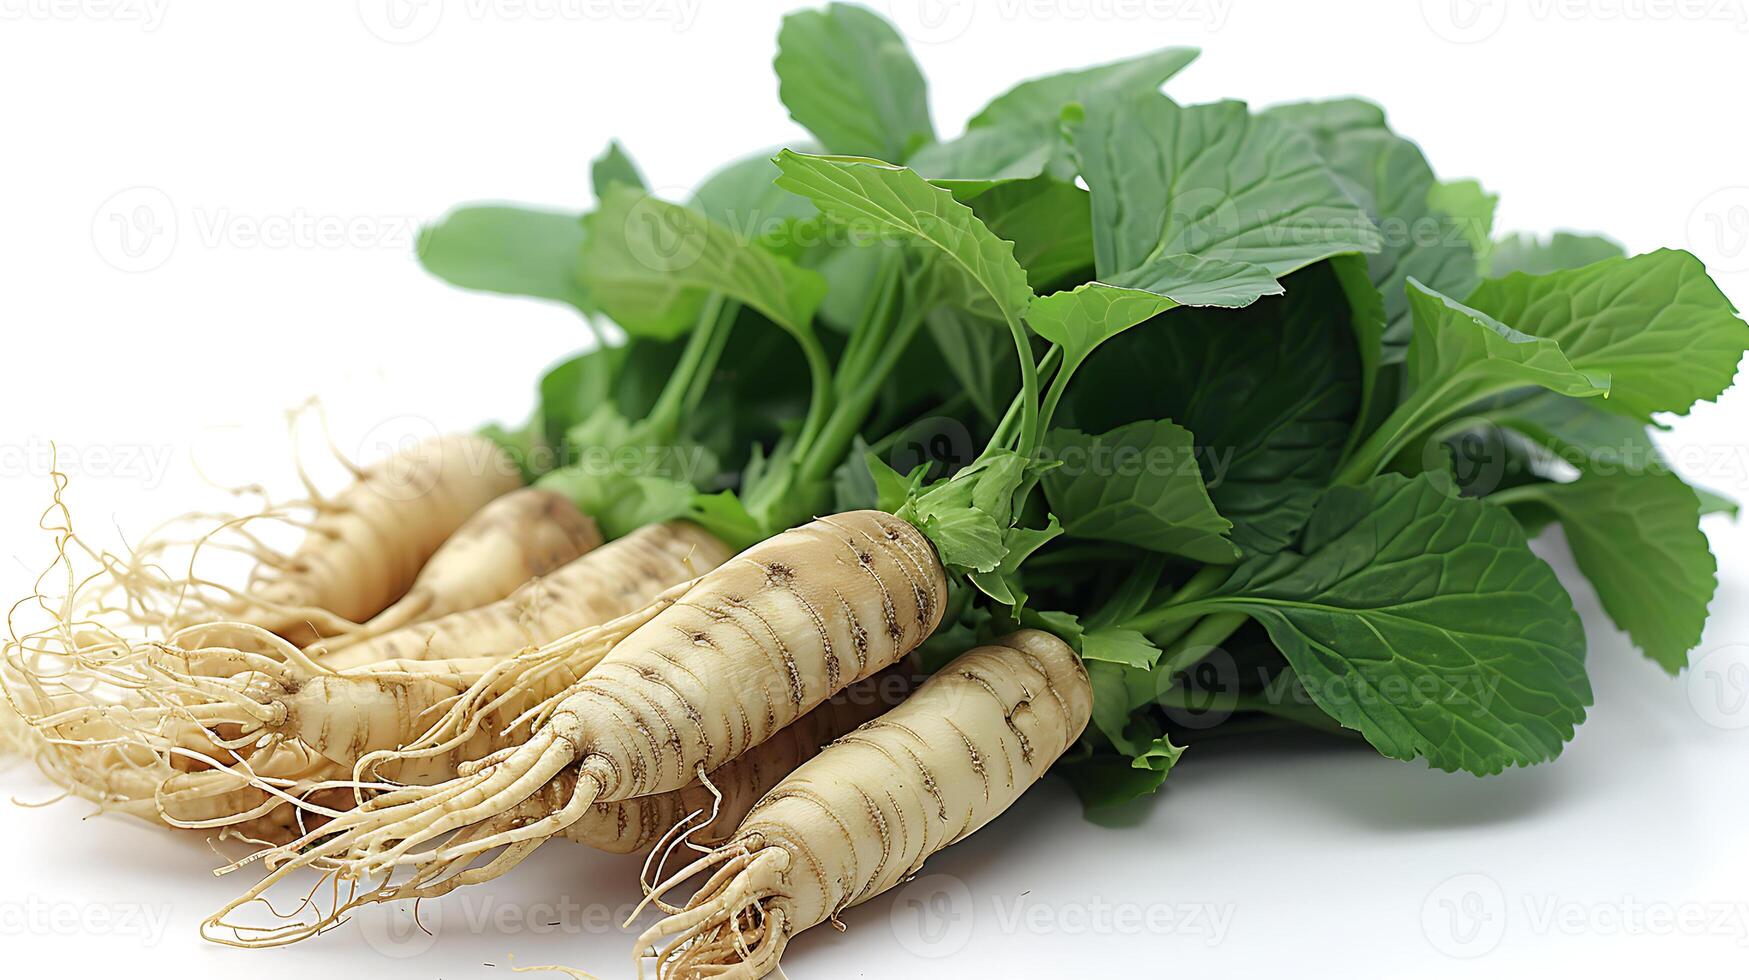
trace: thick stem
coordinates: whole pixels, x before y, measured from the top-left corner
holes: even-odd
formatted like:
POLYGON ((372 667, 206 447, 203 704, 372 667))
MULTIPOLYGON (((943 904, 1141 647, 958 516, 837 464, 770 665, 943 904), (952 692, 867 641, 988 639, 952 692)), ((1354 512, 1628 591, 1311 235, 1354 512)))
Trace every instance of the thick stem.
POLYGON ((687 403, 693 396, 692 392, 700 370, 716 340, 716 333, 725 332, 723 312, 730 305, 722 294, 713 292, 703 308, 675 369, 645 420, 646 432, 659 441, 671 440, 677 431, 687 403))
POLYGON ((1167 678, 1176 677, 1205 658, 1244 624, 1249 618, 1239 613, 1217 613, 1204 617, 1164 651, 1155 671, 1167 678))

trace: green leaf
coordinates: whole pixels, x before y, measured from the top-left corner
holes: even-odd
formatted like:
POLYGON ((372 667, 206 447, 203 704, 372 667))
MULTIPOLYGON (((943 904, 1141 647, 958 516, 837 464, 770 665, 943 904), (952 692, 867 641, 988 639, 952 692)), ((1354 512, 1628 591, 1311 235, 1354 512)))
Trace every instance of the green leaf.
POLYGON ((1282 287, 1266 270, 1253 265, 1174 254, 1154 261, 1123 280, 1134 285, 1093 282, 1035 299, 1028 313, 1028 324, 1042 337, 1064 348, 1064 370, 1071 370, 1103 342, 1163 312, 1179 306, 1243 307, 1263 296, 1282 293, 1282 287))
POLYGON ((589 220, 590 236, 583 255, 581 276, 599 305, 627 331, 636 335, 672 337, 691 329, 710 292, 720 292, 755 309, 783 329, 799 336, 812 332, 811 318, 824 296, 825 283, 817 273, 799 267, 749 243, 697 211, 660 200, 623 185, 611 186, 598 211, 589 220))
POLYGON ((539 412, 546 445, 557 448, 564 445, 566 434, 601 406, 613 402, 615 384, 631 349, 626 346, 598 348, 572 357, 551 368, 539 381, 539 412))
POLYGON ((1033 181, 1050 172, 1052 182, 1065 183, 1074 176, 1068 143, 1054 124, 1043 125, 1003 126, 970 130, 958 138, 922 147, 906 161, 911 168, 937 185, 949 190, 958 199, 967 200, 1010 184, 1033 181))
POLYGON ((539 479, 535 485, 561 494, 594 519, 608 540, 616 539, 647 525, 689 515, 696 492, 692 484, 660 476, 629 475, 580 467, 567 467, 552 471, 539 479))
POLYGON ((590 299, 575 273, 578 257, 584 245, 585 233, 579 215, 500 205, 473 205, 456 208, 438 222, 421 229, 417 244, 418 259, 428 272, 462 288, 559 301, 587 311, 590 299))
POLYGON ((1139 631, 1114 627, 1103 627, 1086 631, 1081 638, 1081 653, 1084 659, 1115 663, 1144 670, 1152 670, 1162 651, 1139 631))
POLYGON ((725 490, 713 495, 698 494, 693 499, 688 518, 706 529, 736 552, 744 550, 768 536, 757 520, 753 518, 733 491, 725 490))
POLYGON ((1601 407, 1647 421, 1657 412, 1685 413, 1698 401, 1712 401, 1731 384, 1749 341, 1749 333, 1732 304, 1707 275, 1701 261, 1685 251, 1662 250, 1631 258, 1608 259, 1579 268, 1534 276, 1520 273, 1485 282, 1470 295, 1468 304, 1525 333, 1557 343, 1576 367, 1589 372, 1611 374, 1613 383, 1609 398, 1601 407))
POLYGON ((976 216, 998 237, 1014 244, 1015 259, 1026 271, 1030 285, 1036 290, 1091 270, 1094 262, 1090 194, 1075 185, 1047 178, 1003 184, 968 201, 976 216))
POLYGON ((1205 487, 1191 433, 1167 420, 1136 422, 1096 436, 1069 429, 1054 429, 1047 435, 1047 452, 1063 465, 1044 474, 1043 486, 1053 512, 1062 520, 1067 533, 1074 537, 1118 542, 1210 563, 1231 562, 1239 552, 1226 537, 1232 525, 1217 513, 1205 487))
POLYGON ((1386 475, 1361 486, 1332 488, 1319 500, 1297 550, 1245 561, 1208 599, 1193 602, 1187 612, 1241 611, 1262 624, 1321 709, 1392 758, 1422 757, 1437 768, 1485 774, 1553 758, 1571 737, 1592 699, 1584 668, 1585 637, 1571 602, 1552 570, 1529 550, 1523 533, 1505 510, 1480 501, 1447 496, 1433 478, 1386 475))
POLYGON ((949 192, 933 186, 908 168, 806 155, 784 150, 778 154, 779 186, 805 196, 834 219, 869 232, 903 235, 943 261, 968 283, 989 296, 998 310, 1011 321, 1020 321, 1033 297, 1025 272, 1015 260, 1012 244, 994 236, 968 207, 955 201, 949 192))
POLYGON ((1012 527, 1006 531, 1003 543, 1005 554, 997 568, 989 572, 973 571, 967 576, 977 588, 996 601, 1018 609, 1026 603, 1027 595, 1020 584, 1019 568, 1030 555, 1064 532, 1056 518, 1052 515, 1043 529, 1012 527))
POLYGON ((973 406, 984 418, 993 422, 999 417, 1012 393, 1018 368, 1014 343, 1002 323, 954 307, 936 307, 926 314, 925 326, 941 357, 969 398, 973 406))
POLYGON ((805 199, 779 188, 774 182, 780 174, 771 158, 773 151, 764 151, 736 160, 711 174, 694 191, 689 205, 730 230, 743 240, 754 241, 781 254, 792 255, 798 251, 794 231, 797 225, 818 217, 818 210, 805 199))
POLYGON ((901 37, 884 19, 863 7, 832 2, 824 11, 804 10, 785 16, 778 40, 779 51, 773 64, 780 81, 780 97, 794 120, 809 130, 831 152, 902 162, 914 148, 935 139, 927 104, 926 82, 901 37))
POLYGON ((1486 191, 1479 182, 1472 178, 1435 184, 1429 193, 1428 204, 1432 210, 1450 216, 1468 241, 1480 271, 1488 269, 1491 261, 1492 233, 1499 197, 1486 191))
POLYGON ((1716 589, 1717 563, 1698 524, 1702 506, 1696 492, 1671 473, 1644 473, 1609 476, 1588 475, 1568 484, 1543 483, 1514 492, 1551 509, 1563 524, 1568 542, 1580 571, 1591 581, 1607 614, 1651 658, 1674 676, 1687 664, 1687 653, 1700 643, 1710 601, 1716 589))
POLYGON ((1489 274, 1498 278, 1518 271, 1535 276, 1566 269, 1574 269, 1607 259, 1625 256, 1625 248, 1607 237, 1556 231, 1546 242, 1534 236, 1520 234, 1508 236, 1495 243, 1489 257, 1489 274))
POLYGON ((1739 516, 1741 507, 1739 502, 1733 499, 1701 487, 1690 487, 1697 495, 1703 517, 1714 514, 1725 514, 1734 520, 1739 516))
POLYGON ((1410 279, 1408 286, 1415 333, 1408 352, 1407 367, 1410 394, 1432 395, 1435 407, 1460 406, 1499 392, 1525 385, 1537 385, 1564 395, 1579 397, 1607 394, 1611 389, 1609 374, 1587 375, 1571 362, 1561 343, 1519 331, 1410 279))
POLYGON ((1359 410, 1362 371, 1353 336, 1349 304, 1329 262, 1289 276, 1284 296, 1265 298, 1242 310, 1184 309, 1170 313, 1164 322, 1113 338, 1089 359, 1071 386, 1066 405, 1075 426, 1098 432, 1140 420, 1166 418, 1194 432, 1209 494, 1218 512, 1235 525, 1231 539, 1248 554, 1273 552, 1287 545, 1303 524, 1315 498, 1335 473, 1359 410))
POLYGON ((1014 518, 1014 496, 1031 466, 1029 459, 1011 451, 993 451, 952 477, 917 494, 897 511, 899 516, 913 521, 936 546, 943 564, 956 570, 989 573, 999 569, 1008 555, 1009 532, 1014 518))
POLYGON ((594 191, 598 199, 604 198, 610 188, 616 185, 622 185, 641 190, 646 189, 646 183, 632 160, 618 141, 611 141, 602 154, 592 162, 591 178, 594 191))
POLYGON ((1083 119, 1069 128, 1092 199, 1097 269, 1102 279, 1117 276, 1162 257, 1181 253, 1261 266, 1277 277, 1339 253, 1377 251, 1382 241, 1376 228, 1322 164, 1308 137, 1268 116, 1252 116, 1241 102, 1224 102, 1186 108, 1159 94, 1090 99, 1083 119))
POLYGON ((1036 78, 1018 84, 990 102, 968 122, 969 131, 1000 126, 1055 125, 1064 106, 1083 101, 1105 92, 1158 92, 1163 84, 1194 61, 1200 53, 1198 49, 1185 47, 1163 49, 1108 64, 1036 78))
POLYGON ((1456 298, 1467 295, 1480 279, 1480 268, 1472 242, 1480 202, 1463 202, 1471 213, 1455 214, 1439 205, 1451 205, 1455 195, 1443 189, 1417 145, 1389 131, 1382 108, 1362 100, 1341 99, 1279 106, 1266 110, 1265 115, 1295 126, 1312 138, 1321 156, 1354 199, 1362 204, 1382 232, 1383 247, 1367 257, 1368 275, 1384 299, 1386 319, 1381 348, 1382 364, 1401 362, 1412 332, 1406 286, 1409 278, 1456 298))

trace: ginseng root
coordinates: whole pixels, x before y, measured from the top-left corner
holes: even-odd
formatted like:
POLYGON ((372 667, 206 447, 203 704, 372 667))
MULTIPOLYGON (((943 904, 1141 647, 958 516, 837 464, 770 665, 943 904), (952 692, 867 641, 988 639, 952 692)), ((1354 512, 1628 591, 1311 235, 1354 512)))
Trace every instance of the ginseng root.
POLYGON ((326 654, 373 637, 381 636, 407 625, 481 607, 502 600, 527 582, 556 570, 602 544, 601 535, 592 518, 582 514, 567 497, 539 488, 526 487, 494 499, 469 518, 426 562, 406 594, 357 630, 317 643, 317 649, 326 654))
POLYGON ((1048 634, 1026 630, 960 656, 927 681, 906 702, 833 744, 778 783, 750 812, 733 838, 653 890, 651 902, 697 873, 711 873, 689 903, 645 931, 636 942, 641 974, 644 957, 654 957, 661 980, 710 977, 752 980, 774 971, 788 939, 916 875, 927 857, 974 832, 1010 806, 1078 738, 1091 716, 1091 687, 1079 659, 1065 643, 1048 634))
POLYGON ((524 745, 487 758, 452 781, 385 793, 285 847, 261 852, 255 858, 283 862, 254 888, 203 924, 203 934, 241 945, 277 945, 310 936, 333 921, 332 913, 319 921, 261 929, 229 923, 226 917, 298 868, 316 866, 356 880, 391 873, 398 866, 449 862, 552 836, 577 821, 595 804, 677 790, 759 744, 840 690, 895 663, 934 631, 944 609, 946 574, 927 539, 909 523, 882 512, 860 511, 824 518, 757 544, 701 579, 615 647, 551 710, 524 745), (514 811, 560 773, 574 766, 579 782, 568 800, 550 815, 513 829, 483 834, 469 829, 514 811), (465 839, 417 849, 461 830, 465 839))

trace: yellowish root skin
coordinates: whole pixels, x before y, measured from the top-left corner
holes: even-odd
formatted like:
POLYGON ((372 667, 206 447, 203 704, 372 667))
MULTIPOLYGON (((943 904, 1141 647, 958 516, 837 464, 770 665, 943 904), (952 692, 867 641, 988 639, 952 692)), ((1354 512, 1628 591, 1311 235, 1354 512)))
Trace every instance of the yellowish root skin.
POLYGON ((279 945, 328 928, 348 906, 342 905, 317 920, 262 929, 233 923, 228 917, 301 867, 317 867, 355 882, 386 875, 402 865, 444 865, 501 848, 520 850, 563 831, 598 803, 678 790, 758 745, 842 689, 897 662, 935 630, 946 602, 946 575, 927 540, 910 524, 881 512, 863 511, 823 518, 752 547, 693 584, 619 642, 557 702, 545 704, 532 716, 538 726, 524 744, 489 757, 454 780, 380 795, 302 839, 257 857, 279 865, 256 886, 204 923, 204 934, 234 945, 279 945), (539 820, 506 830, 485 831, 492 821, 516 810, 567 768, 576 772, 577 788, 565 804, 539 820))
POLYGON ((904 703, 833 744, 778 783, 750 812, 732 839, 653 890, 652 902, 693 875, 710 873, 689 902, 644 932, 635 943, 638 962, 653 955, 660 980, 695 980, 706 977, 752 980, 773 971, 791 935, 822 923, 918 874, 927 857, 976 831, 1011 805, 1077 739, 1089 720, 1092 694, 1086 673, 1074 652, 1056 636, 1024 630, 962 655, 938 672, 904 703))
POLYGON ((583 513, 566 497, 540 488, 526 487, 509 492, 486 504, 442 544, 420 571, 407 593, 356 631, 314 644, 309 652, 318 658, 371 638, 394 632, 409 624, 433 620, 496 603, 530 582, 563 567, 602 544, 602 537, 593 519, 583 513))

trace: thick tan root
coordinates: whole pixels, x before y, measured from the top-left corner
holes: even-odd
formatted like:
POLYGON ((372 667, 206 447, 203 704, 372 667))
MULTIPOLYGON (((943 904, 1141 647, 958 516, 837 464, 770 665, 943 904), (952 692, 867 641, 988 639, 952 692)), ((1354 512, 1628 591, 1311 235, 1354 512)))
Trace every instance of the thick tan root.
MULTIPOLYGON (((895 663, 930 635, 943 612, 946 575, 927 540, 912 526, 885 513, 855 512, 817 521, 755 546, 693 584, 616 645, 562 698, 526 715, 539 725, 525 744, 483 760, 449 782, 386 793, 285 848, 262 852, 261 859, 284 862, 248 893, 207 921, 208 936, 231 930, 233 943, 275 945, 309 936, 334 923, 345 905, 310 923, 257 930, 227 921, 236 908, 255 901, 297 867, 321 867, 354 882, 389 876, 400 866, 436 867, 495 848, 516 846, 562 832, 596 804, 678 789, 759 744, 840 690, 895 663), (556 810, 532 824, 501 830, 479 828, 517 809, 566 769, 576 772, 576 789, 556 810)), ((386 881, 372 894, 392 898, 395 888, 386 881)), ((454 741, 467 728, 444 740, 440 731, 420 743, 454 741)))
POLYGON ((544 489, 526 487, 498 497, 473 515, 436 551, 420 571, 407 594, 356 630, 330 640, 318 641, 311 653, 328 654, 368 639, 385 635, 411 623, 431 620, 498 602, 536 578, 549 574, 603 543, 593 519, 581 513, 568 498, 544 489))
POLYGON ((670 522, 643 528, 558 567, 549 574, 524 583, 499 601, 425 621, 321 656, 322 664, 338 670, 389 660, 437 660, 512 652, 550 642, 573 632, 629 613, 666 589, 691 580, 720 565, 731 555, 723 542, 689 522, 670 522))
POLYGON ((840 740, 795 770, 760 800, 730 841, 653 889, 647 901, 660 902, 666 892, 700 872, 712 873, 687 904, 648 929, 636 941, 637 958, 653 957, 662 980, 732 977, 752 980, 773 971, 791 934, 816 926, 916 875, 929 856, 975 831, 1010 806, 1079 736, 1090 716, 1092 692, 1078 657, 1059 639, 1036 631, 1022 631, 954 659, 901 705, 840 740))

